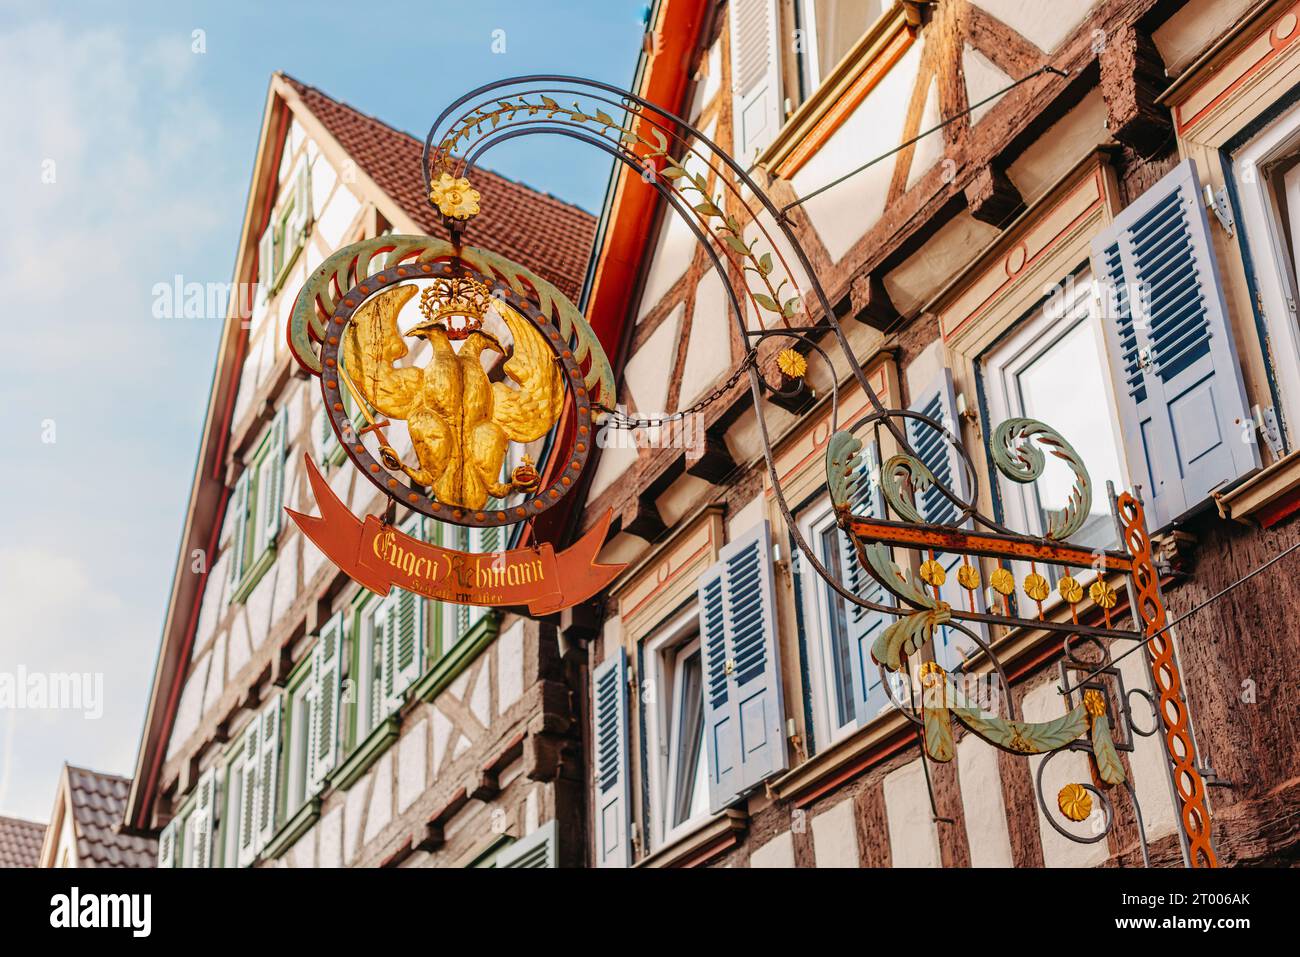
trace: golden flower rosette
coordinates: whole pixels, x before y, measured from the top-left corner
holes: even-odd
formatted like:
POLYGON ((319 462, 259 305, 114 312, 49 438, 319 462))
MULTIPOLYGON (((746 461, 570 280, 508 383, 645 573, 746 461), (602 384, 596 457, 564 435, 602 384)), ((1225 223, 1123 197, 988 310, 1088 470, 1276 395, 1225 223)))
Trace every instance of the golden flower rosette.
POLYGON ((430 200, 444 217, 459 220, 466 220, 479 213, 480 193, 471 187, 469 180, 463 177, 457 178, 445 172, 432 184, 430 191, 430 200))

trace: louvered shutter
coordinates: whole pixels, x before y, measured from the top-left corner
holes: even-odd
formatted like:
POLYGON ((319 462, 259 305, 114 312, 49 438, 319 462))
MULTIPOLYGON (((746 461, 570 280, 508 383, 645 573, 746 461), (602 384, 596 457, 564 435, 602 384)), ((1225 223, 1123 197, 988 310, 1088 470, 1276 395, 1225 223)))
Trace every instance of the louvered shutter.
POLYGON ((157 868, 176 868, 176 856, 180 823, 179 818, 173 818, 162 830, 159 837, 157 863, 157 868))
MULTIPOLYGON (((957 449, 942 433, 915 419, 907 419, 907 437, 918 457, 936 479, 963 501, 969 501, 971 493, 967 474, 957 449)), ((931 384, 919 393, 909 409, 941 422, 958 439, 959 430, 951 371, 945 367, 931 384)), ((939 597, 956 609, 984 611, 983 598, 978 590, 968 591, 957 582, 957 574, 963 560, 961 555, 936 552, 934 557, 945 569, 945 582, 939 589, 939 597)), ((915 505, 924 522, 970 529, 974 524, 970 521, 957 525, 960 509, 934 485, 917 497, 915 505)), ((970 639, 957 629, 944 626, 935 634, 934 656, 937 662, 948 671, 954 669, 974 647, 970 639)), ((986 630, 983 625, 968 622, 966 626, 987 641, 986 630)))
POLYGON ((1103 319, 1131 478, 1141 484, 1153 527, 1162 527, 1202 503, 1211 491, 1260 466, 1234 341, 1226 313, 1195 164, 1189 157, 1139 197, 1092 241, 1093 267, 1101 289, 1103 319))
MULTIPOLYGON (((870 649, 879 632, 893 620, 883 613, 871 611, 843 600, 832 592, 831 600, 844 604, 857 726, 861 726, 876 717, 888 703, 888 696, 881 677, 880 668, 872 661, 870 649)), ((850 503, 853 514, 866 517, 885 518, 885 503, 879 481, 879 454, 875 441, 864 444, 859 473, 850 503)), ((843 531, 838 531, 841 583, 858 597, 880 603, 890 604, 890 597, 883 587, 862 565, 857 556, 853 543, 843 531)))
POLYGON ((733 85, 733 130, 736 156, 746 165, 752 164, 756 155, 771 142, 782 123, 784 98, 781 85, 778 0, 729 0, 731 71, 733 85))
POLYGON ((373 729, 386 715, 385 709, 388 698, 390 685, 387 680, 387 674, 391 644, 389 638, 389 617, 392 606, 391 598, 382 600, 374 610, 371 620, 371 658, 369 706, 370 712, 369 727, 373 729))
POLYGON ((258 814, 256 824, 258 849, 263 848, 274 834, 277 822, 279 754, 281 741, 281 701, 278 697, 263 710, 260 720, 258 752, 258 814))
POLYGON ((249 485, 249 471, 245 470, 238 480, 230 499, 230 507, 233 514, 232 529, 229 545, 231 552, 231 558, 229 566, 229 579, 232 584, 237 585, 242 579, 246 562, 247 546, 247 528, 249 485))
POLYGON ((257 820, 260 789, 259 784, 259 749, 261 722, 260 716, 252 722, 245 735, 242 745, 242 754, 239 760, 241 768, 239 802, 238 863, 241 867, 250 865, 256 857, 258 836, 257 820))
POLYGON ((264 300, 269 297, 275 278, 275 232, 274 223, 269 223, 263 232, 258 244, 258 264, 259 294, 264 300))
POLYGON ((310 791, 314 793, 322 788, 326 778, 336 765, 339 748, 339 709, 340 705, 343 614, 339 611, 322 628, 316 648, 313 669, 313 679, 317 687, 315 733, 309 743, 311 751, 311 773, 309 777, 310 791))
POLYGON ((541 826, 531 834, 501 850, 496 858, 495 866, 499 868, 521 868, 540 869, 557 867, 556 822, 552 820, 541 826))
POLYGON ((320 451, 319 462, 322 466, 330 462, 340 446, 326 409, 322 406, 317 415, 317 434, 320 451))
POLYGON ((595 789, 596 861, 597 867, 628 867, 631 863, 631 805, 630 800, 628 715, 629 711, 628 666, 626 650, 620 646, 592 671, 592 704, 595 789))
POLYGON ((308 163, 304 161, 299 165, 294 182, 294 203, 290 226, 291 233, 288 238, 288 248, 297 249, 305 240, 312 218, 310 179, 310 169, 308 163))
POLYGON ((702 574, 699 593, 699 609, 705 683, 704 712, 711 812, 717 813, 772 774, 787 768, 787 758, 776 626, 770 526, 766 520, 721 550, 718 563, 702 574))
POLYGON ((192 844, 189 853, 192 866, 198 868, 211 868, 213 859, 214 812, 217 802, 217 782, 216 771, 213 767, 201 776, 196 787, 195 806, 191 814, 189 827, 192 844))
POLYGON ((264 548, 273 548, 281 528, 285 473, 287 418, 287 408, 281 407, 274 418, 262 476, 270 484, 264 491, 258 493, 264 510, 258 519, 263 522, 264 548))

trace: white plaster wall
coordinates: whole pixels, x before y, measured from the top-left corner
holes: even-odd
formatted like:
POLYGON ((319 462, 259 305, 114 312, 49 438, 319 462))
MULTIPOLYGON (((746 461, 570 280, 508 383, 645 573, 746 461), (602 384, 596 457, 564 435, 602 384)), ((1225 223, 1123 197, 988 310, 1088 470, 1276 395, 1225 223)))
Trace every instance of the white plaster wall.
POLYGON ((811 821, 816 866, 820 868, 856 868, 860 866, 860 857, 856 830, 854 801, 850 798, 814 816, 811 821))
MULTIPOLYGON (((704 394, 731 365, 731 349, 730 328, 734 321, 729 311, 722 279, 715 270, 711 269, 704 274, 696 288, 690 337, 682 377, 680 408, 688 407, 704 394)), ((667 378, 660 373, 658 378, 667 378)))
MULTIPOLYGON (((905 189, 909 189, 928 172, 931 167, 943 157, 944 141, 942 133, 934 133, 923 138, 915 145, 905 189)), ((932 80, 928 91, 918 132, 933 129, 941 120, 937 80, 932 80)))
MULTIPOLYGON (((819 151, 793 176, 792 184, 797 195, 802 196, 858 167, 866 160, 900 142, 907 105, 915 80, 923 43, 914 44, 819 151)), ((882 214, 895 163, 881 162, 854 176, 835 189, 814 198, 803 206, 833 260, 838 261, 882 214)))
MULTIPOLYGON (((1013 80, 982 53, 968 45, 963 49, 963 70, 967 87, 968 103, 975 104, 1003 89, 1013 80)), ((1002 96, 998 97, 973 110, 970 117, 971 126, 975 126, 991 110, 1001 102, 1002 96)))
POLYGON ((1006 169, 1008 177, 1017 188, 1026 203, 1031 203, 1042 195, 1096 146, 1110 139, 1106 126, 1106 111, 1104 101, 1099 90, 1090 93, 1076 106, 1026 149, 1006 169))
POLYGON ((941 860, 937 832, 933 820, 924 769, 919 758, 887 775, 883 783, 889 833, 892 867, 941 867, 941 860))
POLYGON ((667 395, 678 342, 681 321, 685 311, 685 304, 678 304, 660 323, 649 337, 627 362, 624 379, 625 386, 638 413, 644 416, 655 416, 666 412, 667 395))
MULTIPOLYGON (((1103 814, 1094 797, 1093 816, 1076 824, 1061 817, 1056 807, 1057 793, 1067 783, 1091 783, 1088 758, 1080 752, 1061 752, 1052 759, 1043 775, 1043 795, 1058 822, 1074 833, 1086 837, 1092 836, 1103 814)), ((1036 807, 1045 867, 1087 867, 1103 863, 1109 855, 1107 840, 1103 840, 1090 844, 1078 844, 1058 833, 1045 818, 1041 807, 1036 807)), ((1065 714, 1064 697, 1059 694, 1055 681, 1049 681, 1026 694, 1022 707, 1024 720, 1032 722, 1040 722, 1058 718, 1065 714)), ((1037 780, 1038 766, 1046 759, 1043 755, 1028 758, 1031 780, 1037 780)))
POLYGON ((957 752, 959 782, 972 867, 1012 867, 1013 860, 998 763, 998 750, 972 734, 966 734, 958 745, 957 752))
POLYGON ((750 857, 750 866, 754 868, 793 868, 795 863, 792 834, 788 831, 777 835, 765 844, 753 851, 750 857))
MULTIPOLYGON (((1178 814, 1173 798, 1167 767, 1168 761, 1162 732, 1149 737, 1134 735, 1134 749, 1128 756, 1135 790, 1142 813, 1148 844, 1178 828, 1178 814)), ((1151 685, 1145 652, 1130 654, 1117 665, 1126 689, 1138 688, 1150 692, 1151 685)), ((1151 715, 1150 708, 1139 695, 1130 695, 1134 721, 1145 730, 1161 726, 1158 717, 1151 715)))
POLYGON ((1251 8, 1256 5, 1257 0, 1190 0, 1152 33, 1152 38, 1170 76, 1175 77, 1251 8))
POLYGON ((1007 25, 1018 31, 1042 50, 1051 53, 1082 21, 1098 0, 1052 0, 1049 13, 1043 0, 972 0, 979 6, 1007 25))

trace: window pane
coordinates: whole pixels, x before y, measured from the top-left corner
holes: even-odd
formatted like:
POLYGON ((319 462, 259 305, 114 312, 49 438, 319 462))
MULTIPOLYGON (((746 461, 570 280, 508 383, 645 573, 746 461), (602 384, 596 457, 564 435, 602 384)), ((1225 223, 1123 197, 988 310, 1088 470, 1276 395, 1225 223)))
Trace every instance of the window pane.
MULTIPOLYGON (((1115 543, 1115 533, 1104 485, 1109 480, 1123 487, 1118 456, 1120 442, 1112 420, 1110 394, 1098 339, 1100 331, 1094 318, 1080 320, 1022 369, 1016 379, 1025 416, 1044 422, 1061 433, 1081 456, 1092 481, 1093 497, 1091 512, 1080 532, 1070 538, 1072 542, 1101 548, 1115 543)), ((1048 453, 1045 474, 1032 486, 1045 530, 1047 512, 1065 507, 1075 478, 1063 461, 1048 453)))
POLYGON ((883 0, 814 0, 820 79, 825 79, 858 39, 862 37, 881 14, 883 0))
POLYGON ((675 798, 671 824, 675 826, 687 821, 707 804, 707 788, 701 785, 700 771, 703 754, 703 710, 701 653, 697 650, 686 656, 681 662, 677 679, 680 683, 680 712, 674 732, 678 745, 675 750, 676 766, 673 770, 675 781, 674 793, 675 798))
MULTIPOLYGON (((856 714, 854 705, 846 601, 833 589, 825 585, 827 596, 827 606, 830 610, 829 648, 830 672, 825 678, 831 684, 830 693, 836 711, 835 718, 837 729, 854 720, 856 714)), ((840 579, 842 566, 840 532, 838 526, 832 525, 821 533, 822 562, 840 579)))

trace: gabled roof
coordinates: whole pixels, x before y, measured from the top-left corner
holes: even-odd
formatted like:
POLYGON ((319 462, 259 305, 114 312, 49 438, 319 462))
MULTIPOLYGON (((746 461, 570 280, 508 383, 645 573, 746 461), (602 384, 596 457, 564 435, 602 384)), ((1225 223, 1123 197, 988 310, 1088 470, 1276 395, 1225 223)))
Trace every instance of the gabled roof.
POLYGON ((66 765, 60 783, 44 856, 46 866, 56 866, 52 858, 58 847, 60 830, 66 816, 70 817, 76 846, 76 866, 106 868, 150 868, 156 866, 157 840, 122 832, 121 827, 131 782, 126 778, 66 765))
MULTIPOLYGON (((473 185, 481 194, 482 213, 471 222, 465 233, 466 243, 495 251, 538 272, 573 300, 578 298, 592 249, 597 218, 579 208, 486 169, 477 168, 469 174, 473 185)), ((429 236, 448 237, 439 216, 426 199, 420 165, 423 142, 282 73, 284 81, 299 94, 304 104, 367 175, 397 203, 429 236)))
POLYGON ((38 866, 41 849, 46 828, 44 824, 6 817, 0 817, 0 869, 19 868, 33 868, 38 866))
MULTIPOLYGON (((130 832, 150 832, 167 748, 192 647, 199 606, 208 576, 189 574, 189 557, 196 548, 214 553, 228 494, 224 479, 231 411, 238 388, 247 344, 247 327, 232 314, 227 316, 220 341, 186 517, 177 552, 166 616, 130 793, 125 806, 125 823, 130 832)), ((297 120, 334 161, 347 157, 357 164, 355 191, 374 206, 399 231, 414 230, 445 237, 442 224, 425 199, 420 170, 422 142, 281 73, 275 73, 268 88, 256 158, 247 197, 232 282, 251 283, 256 279, 256 240, 268 221, 276 190, 276 173, 290 121, 297 120)), ((491 249, 542 275, 575 301, 582 287, 595 233, 596 219, 580 209, 487 170, 476 170, 471 178, 482 195, 482 210, 464 234, 466 243, 491 249)))

